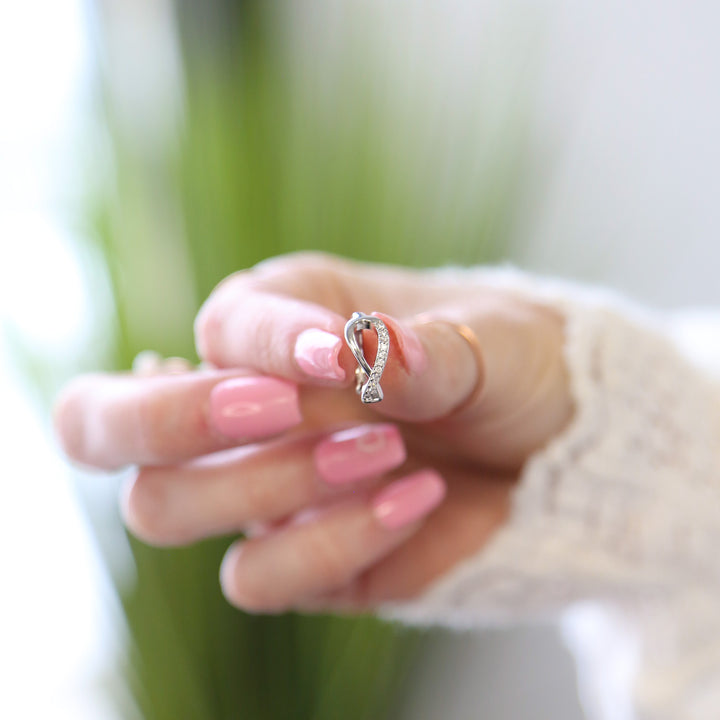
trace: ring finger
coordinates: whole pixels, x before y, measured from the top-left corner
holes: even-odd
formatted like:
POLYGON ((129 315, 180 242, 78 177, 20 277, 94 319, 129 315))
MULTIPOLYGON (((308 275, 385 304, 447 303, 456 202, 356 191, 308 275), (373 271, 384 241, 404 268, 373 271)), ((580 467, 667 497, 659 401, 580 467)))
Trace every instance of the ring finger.
POLYGON ((310 506, 315 506, 353 490, 369 487, 381 475, 402 465, 406 458, 405 446, 399 430, 392 424, 371 424, 358 426, 323 435, 284 440, 232 450, 180 465, 141 468, 125 489, 122 506, 126 522, 131 531, 146 542, 159 545, 185 544, 202 538, 240 530, 251 524, 277 521, 310 506))
POLYGON ((221 569, 221 582, 224 593, 230 602, 248 611, 279 612, 300 604, 304 600, 335 591, 348 585, 356 577, 404 543, 419 530, 425 517, 442 502, 446 491, 445 481, 434 470, 421 470, 393 482, 371 495, 367 493, 334 505, 268 534, 234 544, 227 553, 221 569))

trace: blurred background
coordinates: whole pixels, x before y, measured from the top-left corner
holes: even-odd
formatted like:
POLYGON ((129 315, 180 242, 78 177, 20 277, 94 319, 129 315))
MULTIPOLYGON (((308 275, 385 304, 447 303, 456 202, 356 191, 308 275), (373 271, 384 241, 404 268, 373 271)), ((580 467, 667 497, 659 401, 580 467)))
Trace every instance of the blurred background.
POLYGON ((246 616, 229 608, 218 593, 217 570, 227 539, 175 551, 150 549, 125 536, 115 506, 119 477, 88 476, 63 464, 51 440, 48 412, 53 394, 68 376, 87 369, 126 369, 140 349, 193 357, 192 319, 200 303, 223 276, 274 254, 311 247, 369 260, 418 265, 511 262, 533 270, 608 284, 658 307, 719 304, 720 222, 720 46, 716 41, 717 4, 645 0, 594 4, 555 0, 264 0, 28 0, 0 5, 0 427, 3 468, 0 534, 0 717, 17 718, 324 720, 549 717, 572 720, 583 717, 571 659, 557 627, 499 629, 468 635, 410 631, 363 619, 246 616))

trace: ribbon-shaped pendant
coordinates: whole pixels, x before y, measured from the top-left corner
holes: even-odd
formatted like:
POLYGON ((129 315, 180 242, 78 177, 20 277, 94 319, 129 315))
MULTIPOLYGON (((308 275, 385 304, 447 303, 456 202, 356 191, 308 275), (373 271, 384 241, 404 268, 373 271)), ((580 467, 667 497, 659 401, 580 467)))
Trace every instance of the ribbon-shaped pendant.
POLYGON ((366 404, 380 402, 383 398, 383 392, 379 382, 387 361, 390 342, 387 327, 379 318, 355 312, 345 326, 345 338, 348 345, 358 363, 355 373, 356 379, 356 391, 360 396, 361 401, 366 404), (373 329, 377 332, 378 345, 375 364, 371 367, 364 355, 363 331, 373 329))

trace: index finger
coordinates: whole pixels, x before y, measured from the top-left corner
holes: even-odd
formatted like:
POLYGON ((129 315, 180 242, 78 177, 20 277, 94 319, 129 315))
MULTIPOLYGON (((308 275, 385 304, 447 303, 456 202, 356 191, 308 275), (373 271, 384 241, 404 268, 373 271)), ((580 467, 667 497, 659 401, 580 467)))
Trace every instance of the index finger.
MULTIPOLYGON (((429 309, 441 299, 447 301, 447 285, 433 273, 350 262, 326 256, 302 255, 276 259, 258 269, 232 276, 218 287, 203 307, 196 322, 196 340, 200 355, 219 367, 243 366, 303 384, 350 387, 357 363, 343 338, 345 323, 355 310, 391 312, 401 317, 409 315, 410 322, 398 322, 388 315, 377 315, 386 323, 392 344, 382 381, 386 401, 373 407, 379 414, 399 420, 422 421, 440 418, 462 405, 481 380, 477 359, 464 340, 443 326, 412 322, 412 318, 420 309, 429 309)), ((367 359, 372 362, 377 343, 371 332, 366 346, 367 359)))
POLYGON ((195 326, 196 343, 200 357, 219 367, 249 367, 298 382, 336 386, 350 383, 348 372, 354 368, 352 356, 342 340, 344 325, 356 310, 368 312, 378 309, 402 316, 417 312, 419 307, 433 303, 435 297, 443 297, 445 288, 433 282, 431 275, 408 269, 356 262, 318 253, 299 253, 269 260, 225 279, 211 294, 199 312, 195 326))

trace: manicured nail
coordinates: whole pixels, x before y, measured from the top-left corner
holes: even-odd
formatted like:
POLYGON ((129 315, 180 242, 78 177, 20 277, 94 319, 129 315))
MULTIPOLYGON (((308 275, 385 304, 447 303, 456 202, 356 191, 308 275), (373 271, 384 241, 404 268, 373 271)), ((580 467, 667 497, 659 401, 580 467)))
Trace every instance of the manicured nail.
POLYGON ((402 363, 410 374, 420 374, 427 368, 428 362, 426 351, 415 331, 408 326, 392 317, 382 313, 376 312, 372 314, 382 320, 388 327, 392 335, 390 352, 393 353, 392 340, 396 343, 402 363))
POLYGON ((356 427, 335 433, 326 438, 317 445, 314 452, 315 467, 320 477, 329 484, 343 484, 378 475, 401 465, 406 460, 406 451, 402 437, 396 426, 389 424, 375 424, 356 427))
POLYGON ((432 470, 422 470, 394 482, 379 493, 372 501, 372 511, 376 519, 385 527, 391 529, 397 529, 405 526, 421 518, 438 506, 445 496, 446 488, 444 481, 439 474, 432 470))
POLYGON ((269 377, 242 377, 221 382, 213 388, 210 397, 210 419, 213 426, 221 433, 232 438, 255 439, 277 434, 294 426, 301 422, 302 418, 299 407, 297 387, 291 382, 269 377))
POLYGON ((297 338, 294 351, 294 357, 299 367, 307 374, 312 377, 340 381, 345 380, 345 372, 339 364, 338 358, 342 345, 342 340, 334 334, 318 329, 309 329, 302 332, 297 338))

